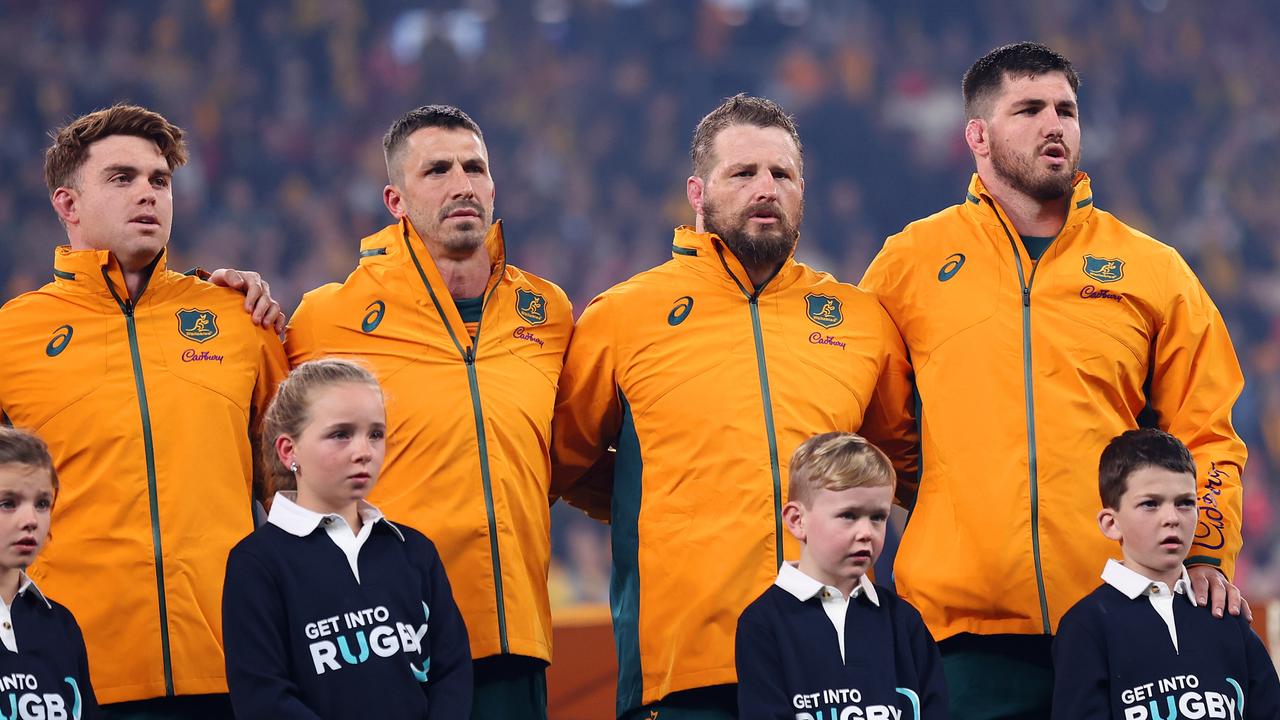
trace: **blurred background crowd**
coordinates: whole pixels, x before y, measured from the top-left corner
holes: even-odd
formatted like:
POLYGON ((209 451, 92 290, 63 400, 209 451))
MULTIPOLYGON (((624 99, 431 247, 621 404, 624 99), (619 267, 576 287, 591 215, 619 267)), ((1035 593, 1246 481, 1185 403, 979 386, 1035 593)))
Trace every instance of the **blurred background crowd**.
MULTIPOLYGON (((796 115, 805 147, 806 211, 798 256, 853 283, 886 237, 910 221, 962 200, 973 165, 962 138, 961 74, 990 47, 1027 38, 1043 42, 1071 57, 1082 77, 1083 162, 1101 207, 1182 251, 1227 318, 1249 384, 1234 417, 1251 450, 1245 476, 1245 548, 1237 580, 1253 596, 1280 596, 1280 524, 1273 522, 1280 483, 1280 151, 1280 4, 1260 0, 1077 0, 1070 2, 807 0, 281 0, 276 2, 117 0, 40 3, 0 1, 0 300, 49 281, 53 246, 66 240, 48 203, 41 167, 48 132, 75 115, 125 99, 154 108, 188 130, 193 161, 177 174, 171 265, 256 269, 270 280, 274 293, 290 311, 307 289, 345 277, 355 263, 359 239, 391 221, 380 200, 386 179, 379 139, 396 116, 423 103, 454 103, 484 128, 512 262, 561 284, 579 312, 595 293, 668 257, 672 227, 693 221, 684 197, 691 129, 722 98, 740 91, 772 97, 796 115)), ((607 600, 608 534, 562 503, 554 508, 553 598, 558 607, 607 600)))

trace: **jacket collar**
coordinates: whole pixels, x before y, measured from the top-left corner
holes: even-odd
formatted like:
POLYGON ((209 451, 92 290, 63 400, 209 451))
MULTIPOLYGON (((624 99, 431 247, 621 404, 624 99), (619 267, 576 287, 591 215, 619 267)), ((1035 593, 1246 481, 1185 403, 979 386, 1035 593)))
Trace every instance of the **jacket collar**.
MULTIPOLYGON (((425 244, 407 217, 399 222, 388 226, 361 241, 360 260, 385 256, 391 264, 404 269, 411 280, 415 276, 421 282, 447 326, 459 350, 464 352, 472 343, 470 336, 445 283, 425 244)), ((505 244, 502 221, 498 220, 490 226, 484 242, 490 263, 491 272, 483 295, 486 305, 506 273, 505 244)))
MULTIPOLYGON (((129 298, 122 268, 113 254, 106 250, 74 250, 68 245, 60 245, 55 249, 54 270, 55 283, 60 287, 82 292, 112 294, 120 301, 128 298, 137 303, 140 298, 129 298)), ((139 296, 144 294, 147 287, 167 270, 167 248, 161 250, 153 262, 139 296)))
POLYGON ((713 233, 699 232, 691 226, 684 225, 675 228, 671 254, 674 260, 690 263, 705 272, 722 279, 726 284, 739 290, 748 298, 789 284, 794 278, 794 271, 798 265, 794 259, 794 247, 791 255, 784 261, 778 272, 759 289, 754 288, 746 269, 722 239, 713 233))
MULTIPOLYGON (((977 173, 973 173, 968 189, 964 206, 967 211, 976 213, 978 218, 986 224, 997 225, 1004 225, 1011 233, 1016 234, 1016 230, 1003 209, 982 182, 977 173)), ((1067 218, 1059 235, 1074 227, 1084 223, 1090 216, 1094 209, 1090 178, 1083 171, 1078 171, 1073 181, 1073 189, 1067 218)))

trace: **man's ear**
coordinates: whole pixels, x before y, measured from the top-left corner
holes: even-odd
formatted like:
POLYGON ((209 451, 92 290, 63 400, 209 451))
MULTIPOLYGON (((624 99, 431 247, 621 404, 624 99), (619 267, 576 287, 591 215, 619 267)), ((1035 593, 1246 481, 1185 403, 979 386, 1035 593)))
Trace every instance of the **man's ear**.
POLYGON ((50 200, 52 205, 63 224, 74 224, 78 222, 78 194, 74 189, 64 186, 60 186, 52 194, 50 200))
POLYGON ((972 118, 967 121, 965 128, 965 135, 966 143, 973 154, 979 157, 986 157, 990 155, 989 136, 987 122, 980 118, 972 118))
POLYGON ((686 182, 686 193, 689 204, 697 216, 703 216, 703 201, 705 189, 705 181, 700 177, 693 175, 688 178, 686 182))
POLYGON ((1116 510, 1104 507, 1099 513, 1097 518, 1099 526, 1104 536, 1111 540, 1118 542, 1122 542, 1122 529, 1119 525, 1116 510))
POLYGON ((385 206, 393 217, 400 220, 407 216, 408 212, 403 197, 398 189, 393 185, 388 184, 384 189, 384 194, 383 198, 385 206))

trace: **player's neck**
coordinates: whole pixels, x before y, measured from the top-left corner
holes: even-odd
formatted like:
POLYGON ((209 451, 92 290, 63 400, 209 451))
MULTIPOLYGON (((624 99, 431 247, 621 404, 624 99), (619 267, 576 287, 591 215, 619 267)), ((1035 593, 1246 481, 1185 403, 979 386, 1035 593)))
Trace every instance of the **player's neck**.
POLYGON ((22 569, 15 567, 0 569, 0 599, 3 599, 5 605, 12 605, 18 591, 22 575, 22 569))
POLYGON ((486 289, 491 273, 491 268, 488 256, 482 246, 478 251, 468 258, 462 259, 444 257, 435 259, 437 268, 451 296, 455 299, 467 299, 481 296, 486 289))
POLYGON ((1020 236, 1043 237, 1054 237, 1060 232, 1066 221, 1071 197, 1070 193, 1048 201, 1039 200, 1011 186, 993 173, 979 174, 985 188, 999 204, 1020 236))

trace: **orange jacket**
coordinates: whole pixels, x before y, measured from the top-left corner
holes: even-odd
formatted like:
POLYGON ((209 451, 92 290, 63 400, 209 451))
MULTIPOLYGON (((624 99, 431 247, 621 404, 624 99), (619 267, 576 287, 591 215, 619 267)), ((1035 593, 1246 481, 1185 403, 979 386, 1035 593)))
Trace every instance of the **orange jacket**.
POLYGON ((734 633, 740 612, 773 582, 782 559, 798 557, 798 546, 782 526, 789 457, 802 441, 819 432, 861 430, 895 454, 914 443, 907 361, 897 333, 875 297, 789 259, 760 291, 754 291, 743 267, 715 236, 677 228, 671 261, 628 280, 598 296, 583 312, 565 361, 553 432, 554 492, 612 524, 614 572, 611 594, 619 662, 618 713, 661 698, 672 692, 734 681, 734 633), (617 448, 612 475, 599 471, 597 464, 611 444, 617 448))
POLYGON ((98 701, 111 703, 172 695, 227 692, 221 638, 221 600, 225 563, 231 547, 253 530, 251 429, 287 369, 282 347, 275 334, 252 325, 240 294, 166 269, 163 252, 139 297, 130 300, 118 265, 107 251, 74 251, 60 246, 55 255, 55 281, 4 304, 0 316, 0 408, 13 425, 33 430, 49 444, 61 484, 52 519, 52 538, 30 573, 40 587, 71 610, 84 631, 98 701))
POLYGON ((1149 405, 1160 427, 1180 438, 1193 452, 1199 473, 1201 521, 1188 563, 1214 564, 1230 577, 1240 544, 1240 474, 1247 452, 1231 425, 1231 409, 1244 383, 1223 319, 1178 252, 1136 231, 1094 206, 1088 177, 1078 175, 1065 226, 1037 263, 1032 262, 1006 215, 975 175, 964 203, 912 224, 886 242, 861 284, 878 295, 901 332, 911 356, 922 409, 923 469, 918 498, 895 563, 896 588, 920 611, 938 640, 960 633, 1052 633, 1064 612, 1095 587, 1106 558, 1119 556, 1119 547, 1102 536, 1095 520, 1101 506, 1096 475, 1101 451, 1111 438, 1138 425, 1140 413, 1149 405))
POLYGON ((506 652, 550 661, 551 625, 547 583, 549 560, 550 419, 564 351, 572 331, 572 308, 558 286, 506 264, 501 223, 494 224, 485 243, 494 269, 487 287, 477 341, 473 343, 438 270, 412 226, 406 220, 361 240, 361 262, 343 284, 329 284, 306 294, 289 327, 286 345, 292 364, 331 354, 363 359, 378 376, 386 397, 389 428, 385 464, 369 499, 394 520, 423 531, 438 546, 467 628, 474 659, 506 652))

